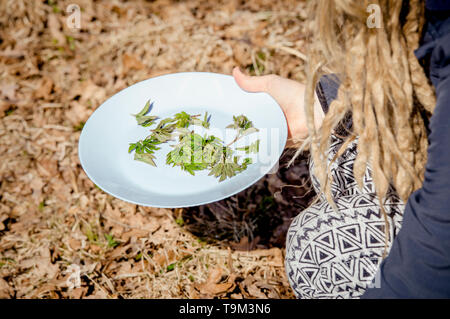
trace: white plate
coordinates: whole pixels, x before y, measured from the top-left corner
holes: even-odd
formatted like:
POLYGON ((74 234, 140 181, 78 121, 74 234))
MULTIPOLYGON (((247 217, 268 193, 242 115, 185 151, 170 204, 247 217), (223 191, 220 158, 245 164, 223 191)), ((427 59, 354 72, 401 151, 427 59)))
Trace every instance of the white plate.
POLYGON ((277 165, 287 139, 287 124, 284 114, 273 98, 264 93, 249 93, 240 89, 231 76, 212 73, 188 72, 164 75, 143 81, 124 89, 107 100, 90 116, 82 131, 79 142, 79 156, 81 164, 89 178, 103 190, 113 196, 131 203, 147 206, 171 208, 201 205, 220 200, 235 194, 252 185, 277 165), (166 153, 172 148, 166 144, 155 153, 157 167, 153 167, 145 163, 133 160, 133 154, 127 153, 129 144, 149 136, 149 128, 138 126, 132 114, 138 113, 150 98, 154 103, 149 115, 157 115, 161 118, 170 117, 181 111, 193 114, 208 112, 211 116, 210 124, 213 134, 227 142, 233 139, 235 131, 221 129, 233 122, 233 115, 245 114, 260 131, 240 140, 237 146, 246 145, 256 138, 260 138, 260 150, 253 163, 243 172, 222 182, 212 176, 207 176, 207 171, 198 172, 193 176, 177 167, 172 167, 165 164, 166 153))

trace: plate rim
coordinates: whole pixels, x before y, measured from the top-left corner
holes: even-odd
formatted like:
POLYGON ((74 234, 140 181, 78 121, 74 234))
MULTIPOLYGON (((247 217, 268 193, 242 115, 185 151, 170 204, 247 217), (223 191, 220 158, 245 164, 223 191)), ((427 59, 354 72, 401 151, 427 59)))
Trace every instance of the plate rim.
MULTIPOLYGON (((177 72, 164 74, 142 80, 124 88, 112 95, 101 103, 91 114, 85 123, 79 137, 78 144, 78 157, 83 170, 89 179, 93 182, 95 186, 99 188, 106 193, 111 196, 132 204, 146 207, 165 208, 169 209, 174 208, 183 208, 200 206, 219 201, 230 197, 246 189, 255 184, 271 171, 277 164, 284 151, 281 151, 278 158, 272 166, 268 166, 269 168, 265 169, 263 174, 259 178, 229 194, 214 200, 202 201, 196 204, 178 205, 151 205, 122 197, 121 195, 115 194, 103 188, 89 172, 85 167, 81 150, 82 141, 87 124, 94 114, 99 110, 101 106, 105 104, 115 96, 126 90, 143 82, 154 79, 185 74, 185 75, 192 74, 200 74, 217 76, 221 76, 227 78, 233 78, 233 75, 211 72, 200 72, 191 71, 187 72, 177 72)), ((282 145, 282 149, 285 150, 288 136, 288 128, 286 116, 277 101, 267 93, 263 92, 255 92, 258 93, 265 93, 277 104, 284 120, 282 123, 282 132, 285 132, 286 140, 283 139, 282 145)), ((248 93, 254 93, 250 92, 240 89, 248 93)))

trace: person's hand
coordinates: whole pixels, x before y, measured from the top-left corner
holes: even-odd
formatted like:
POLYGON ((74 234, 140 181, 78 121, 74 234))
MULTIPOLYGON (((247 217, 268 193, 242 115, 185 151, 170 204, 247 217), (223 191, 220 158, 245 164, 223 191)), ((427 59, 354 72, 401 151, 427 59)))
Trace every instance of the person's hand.
MULTIPOLYGON (((249 92, 265 92, 272 96, 281 107, 287 119, 289 140, 299 140, 303 139, 308 135, 308 131, 306 123, 306 118, 304 108, 304 103, 305 85, 290 79, 283 78, 274 74, 261 76, 248 76, 242 73, 238 67, 235 67, 232 73, 235 80, 242 89, 249 92)), ((319 127, 325 115, 315 94, 314 110, 316 127, 319 127)), ((288 141, 287 147, 292 146, 292 143, 288 141)))

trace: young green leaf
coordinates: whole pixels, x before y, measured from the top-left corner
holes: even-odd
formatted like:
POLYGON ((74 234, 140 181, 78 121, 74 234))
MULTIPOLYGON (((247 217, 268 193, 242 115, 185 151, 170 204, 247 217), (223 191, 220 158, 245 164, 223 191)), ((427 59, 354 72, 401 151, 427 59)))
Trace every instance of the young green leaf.
MULTIPOLYGON (((173 118, 166 118, 159 121, 155 128, 151 130, 151 135, 146 138, 135 143, 129 143, 128 153, 135 152, 134 159, 156 167, 154 151, 161 149, 157 145, 170 141, 177 137, 177 144, 171 145, 174 149, 166 154, 166 164, 180 167, 180 169, 194 176, 196 171, 209 170, 209 175, 213 175, 221 182, 236 175, 246 169, 251 162, 251 158, 245 158, 241 165, 238 162, 240 157, 233 155, 233 151, 229 146, 240 138, 244 136, 258 131, 248 119, 245 115, 233 116, 233 123, 227 127, 237 129, 237 135, 233 142, 227 145, 220 139, 214 136, 205 134, 203 137, 188 128, 191 125, 201 126, 207 129, 210 127, 208 114, 206 111, 202 119, 199 118, 200 115, 191 115, 183 111, 174 115, 173 118)), ((145 126, 149 126, 155 123, 157 116, 150 116, 146 115, 150 109, 150 101, 148 101, 145 106, 139 113, 135 115, 138 125, 145 126)), ((259 149, 259 140, 250 145, 235 149, 250 153, 256 153, 259 149)))
POLYGON ((138 113, 134 115, 139 126, 140 125, 146 127, 147 127, 153 124, 157 118, 157 116, 148 116, 144 115, 147 114, 149 110, 151 105, 150 100, 148 100, 143 109, 138 113))
POLYGON ((155 120, 159 117, 155 116, 136 116, 136 118, 138 125, 140 125, 144 127, 146 127, 150 126, 155 123, 155 120))
POLYGON ((156 165, 154 161, 155 157, 153 154, 145 153, 140 153, 142 154, 136 153, 135 154, 134 159, 151 165, 156 167, 156 165))
POLYGON ((260 131, 258 129, 254 127, 252 122, 248 120, 247 116, 242 115, 238 115, 240 116, 233 116, 233 124, 228 125, 227 128, 233 128, 237 130, 238 130, 238 132, 235 138, 232 142, 228 144, 228 146, 234 143, 238 140, 244 136, 260 131))
POLYGON ((253 153, 258 153, 259 151, 259 145, 260 141, 258 138, 258 140, 250 144, 249 146, 241 147, 236 148, 236 150, 241 151, 245 151, 246 154, 253 153))
POLYGON ((137 144, 138 143, 130 143, 129 150, 128 148, 128 153, 130 153, 136 148, 137 144))
POLYGON ((183 111, 174 115, 175 120, 177 120, 176 126, 181 128, 185 128, 188 127, 191 121, 191 116, 187 113, 183 111))
POLYGON ((144 116, 147 112, 148 114, 149 109, 151 104, 150 105, 150 100, 148 100, 145 105, 143 109, 138 113, 133 116, 138 117, 144 116))
POLYGON ((260 131, 256 128, 254 127, 250 127, 244 130, 240 131, 241 133, 241 137, 254 133, 260 131))

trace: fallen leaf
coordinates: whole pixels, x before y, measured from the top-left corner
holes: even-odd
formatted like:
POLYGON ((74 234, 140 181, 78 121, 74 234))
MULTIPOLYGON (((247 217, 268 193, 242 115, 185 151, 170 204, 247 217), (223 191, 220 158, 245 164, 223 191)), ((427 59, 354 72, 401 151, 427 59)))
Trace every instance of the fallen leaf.
POLYGON ((122 57, 122 74, 126 74, 131 70, 140 70, 145 68, 145 66, 138 58, 138 57, 134 55, 130 55, 125 53, 122 57))
POLYGON ((167 251, 165 250, 155 253, 152 259, 159 265, 162 267, 164 267, 168 265, 173 263, 176 259, 175 258, 175 252, 171 249, 167 251))
POLYGON ((72 238, 70 238, 69 241, 69 245, 73 250, 77 250, 81 248, 81 242, 79 240, 72 238))
POLYGON ((57 40, 57 45, 61 46, 65 45, 66 41, 66 39, 64 35, 61 31, 61 25, 59 21, 57 16, 54 14, 49 14, 48 16, 48 20, 47 24, 50 31, 50 33, 53 39, 57 40))
POLYGON ((80 103, 77 101, 72 101, 70 104, 70 109, 66 112, 66 116, 74 127, 81 123, 85 123, 91 114, 92 114, 93 110, 88 108, 86 103, 80 103))
POLYGON ((30 186, 32 190, 32 197, 34 198, 35 202, 39 203, 41 201, 42 189, 43 188, 45 184, 40 177, 34 176, 30 184, 30 186))
POLYGON ((232 242, 231 245, 231 246, 234 250, 241 251, 249 251, 255 248, 258 242, 259 242, 259 238, 258 236, 251 241, 253 242, 249 242, 247 236, 245 236, 241 238, 239 243, 232 242))
POLYGON ((18 87, 17 84, 13 83, 2 83, 0 86, 0 91, 2 96, 6 97, 9 101, 15 101, 16 99, 16 91, 18 87))
POLYGON ((34 91, 34 96, 37 100, 41 98, 45 100, 49 100, 51 97, 51 93, 53 88, 53 84, 54 84, 51 78, 47 77, 43 77, 41 80, 39 87, 34 91))
POLYGON ((12 297, 13 295, 13 291, 12 289, 6 281, 2 278, 0 278, 0 299, 8 299, 12 297))
POLYGON ((211 270, 205 283, 195 284, 194 287, 202 294, 208 296, 213 296, 223 294, 227 292, 233 291, 236 286, 235 280, 236 276, 233 274, 229 276, 225 282, 220 282, 223 275, 223 269, 219 267, 216 267, 211 270))
POLYGON ((73 99, 79 95, 79 102, 86 106, 90 106, 95 107, 99 105, 105 99, 106 95, 105 89, 95 84, 91 79, 88 79, 83 81, 78 81, 70 97, 73 99))
POLYGON ((57 162, 53 157, 49 156, 43 156, 37 160, 37 167, 38 171, 42 178, 43 177, 51 177, 55 176, 58 172, 58 166, 57 162))
POLYGON ((51 254, 49 248, 42 247, 37 251, 41 253, 28 259, 22 260, 19 265, 21 269, 29 269, 29 273, 39 278, 46 278, 51 279, 55 277, 59 270, 59 265, 51 263, 51 254))
POLYGON ((209 284, 215 284, 219 282, 221 280, 223 272, 223 269, 219 267, 214 267, 210 272, 206 283, 209 284))
POLYGON ((97 254, 101 251, 101 247, 95 244, 91 244, 89 247, 90 251, 95 254, 97 254))
POLYGON ((132 237, 140 238, 144 237, 148 237, 149 233, 149 232, 144 230, 138 229, 132 229, 128 231, 123 233, 120 239, 126 242, 132 237))
POLYGON ((88 287, 79 287, 68 291, 67 293, 70 298, 76 299, 80 299, 87 293, 88 289, 88 287))

